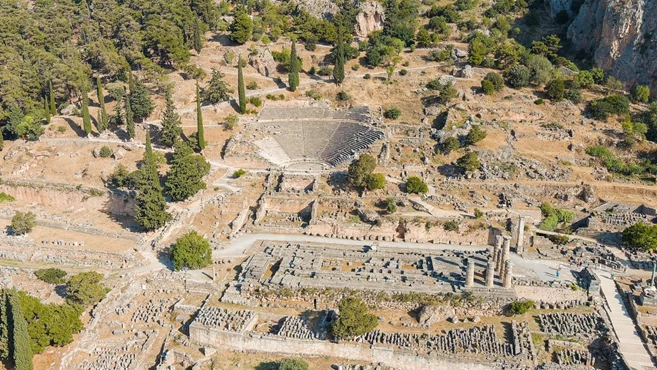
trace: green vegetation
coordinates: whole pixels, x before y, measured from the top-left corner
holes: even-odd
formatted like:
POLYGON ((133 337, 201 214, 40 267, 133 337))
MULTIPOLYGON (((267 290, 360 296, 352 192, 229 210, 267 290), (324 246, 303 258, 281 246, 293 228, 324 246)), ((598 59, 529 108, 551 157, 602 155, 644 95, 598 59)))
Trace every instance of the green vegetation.
POLYGON ((66 272, 60 269, 56 268, 47 268, 45 269, 41 269, 34 271, 35 276, 39 279, 50 284, 61 284, 65 282, 65 278, 67 274, 66 272))
POLYGON ((534 302, 531 300, 523 300, 521 301, 515 301, 509 304, 507 308, 507 313, 510 315, 522 315, 526 313, 535 307, 534 302))
POLYGON ((241 114, 246 114, 246 109, 247 101, 245 88, 244 83, 243 70, 243 62, 240 56, 238 63, 238 100, 241 114))
POLYGON ((15 201, 15 198, 12 196, 4 192, 0 192, 0 202, 2 202, 6 201, 11 202, 15 201))
POLYGON ((454 231, 458 232, 459 228, 459 223, 453 220, 451 220, 444 223, 443 224, 443 229, 446 231, 454 231))
POLYGON ((650 97, 650 90, 648 86, 638 85, 637 85, 631 90, 631 94, 630 96, 633 102, 638 103, 647 103, 650 97))
POLYGON ((540 208, 543 217, 544 217, 543 221, 539 224, 538 228, 542 230, 551 231, 556 230, 559 224, 563 224, 572 222, 575 216, 573 212, 567 210, 554 208, 548 203, 543 203, 540 208))
POLYGON ((82 95, 81 108, 83 123, 83 128, 87 136, 91 134, 92 127, 91 122, 88 106, 89 105, 88 92, 84 85, 81 93, 82 95))
POLYGON ((210 165, 203 156, 193 153, 193 150, 183 140, 176 142, 174 149, 174 158, 167 173, 166 188, 166 193, 175 201, 185 200, 195 195, 198 191, 206 188, 206 184, 202 179, 210 172, 210 165))
POLYGON ((459 141, 456 137, 449 137, 445 139, 446 140, 442 143, 441 148, 443 153, 448 154, 459 149, 460 149, 461 145, 459 141))
POLYGON ((178 238, 175 243, 171 248, 170 253, 170 257, 176 271, 184 268, 193 269, 197 269, 205 267, 212 263, 212 250, 208 241, 195 231, 191 231, 178 238))
POLYGON ((397 211, 397 207, 396 202, 394 198, 387 198, 385 201, 385 208, 388 213, 391 214, 395 213, 397 211))
POLYGON ((133 111, 130 99, 130 96, 126 96, 125 99, 126 121, 126 133, 129 139, 131 139, 135 138, 136 133, 135 132, 134 111, 133 111))
POLYGON ((200 91, 198 81, 196 81, 196 107, 197 123, 197 127, 196 138, 198 147, 201 151, 205 148, 206 144, 204 137, 203 114, 202 115, 200 91))
POLYGON ((409 193, 424 194, 428 192, 428 186, 423 180, 418 177, 412 176, 407 179, 406 184, 406 192, 409 193))
POLYGON ((290 90, 294 92, 299 85, 299 63, 297 55, 296 45, 296 41, 293 40, 291 49, 289 66, 288 68, 289 74, 288 78, 288 82, 290 90))
POLYGON ((220 102, 227 101, 231 98, 231 95, 234 91, 229 88, 227 84, 224 80, 225 75, 219 71, 213 68, 212 71, 210 80, 207 84, 202 90, 200 95, 203 102, 210 104, 216 104, 220 102))
MULTIPOLYGON (((627 162, 620 158, 606 147, 598 145, 586 147, 586 153, 594 157, 605 167, 611 172, 621 174, 627 176, 639 175, 648 171, 654 174, 655 170, 655 166, 646 160, 639 162, 627 162)), ((634 125, 630 128, 627 124, 626 127, 626 140, 631 139, 633 140, 634 134, 634 125)), ((641 124, 637 128, 637 134, 646 129, 641 124)))
POLYGON ((621 115, 629 113, 629 99, 622 95, 612 95, 599 99, 598 99, 590 103, 588 108, 593 117, 599 120, 606 120, 611 115, 621 115))
POLYGON ((469 151, 457 160, 456 165, 461 168, 462 171, 466 172, 470 172, 478 170, 481 166, 477 153, 473 151, 469 151))
POLYGON ((484 212, 477 208, 475 208, 474 211, 474 217, 477 219, 479 219, 483 217, 484 216, 484 212))
POLYGON ((401 112, 399 108, 395 107, 389 109, 384 112, 384 117, 390 119, 395 120, 401 116, 401 112))
POLYGON ((385 177, 383 174, 379 173, 374 173, 370 175, 369 175, 367 179, 367 186, 366 184, 367 189, 371 190, 375 190, 382 189, 385 187, 386 183, 385 177))
POLYGON ((331 327, 331 331, 334 337, 340 339, 350 339, 364 334, 373 330, 377 327, 378 323, 376 316, 369 313, 367 306, 363 301, 357 298, 349 297, 341 300, 338 305, 339 311, 339 317, 331 327))
POLYGON ((10 227, 13 234, 18 235, 23 235, 31 232, 36 225, 36 216, 32 211, 24 212, 17 211, 14 215, 11 220, 10 227))
POLYGON ((308 363, 302 359, 298 358, 285 358, 279 363, 278 370, 308 370, 308 363))
POLYGON ((233 173, 233 178, 239 178, 246 174, 246 171, 242 169, 239 169, 233 173))
POLYGON ((180 117, 175 111, 175 107, 169 90, 166 90, 165 97, 166 104, 161 123, 162 127, 160 138, 160 143, 168 147, 172 147, 180 138, 182 134, 182 125, 180 117))
POLYGON ((153 111, 155 107, 154 103, 153 103, 148 89, 140 79, 134 79, 134 86, 130 90, 130 99, 133 116, 135 121, 141 122, 149 116, 153 111))
POLYGON ((155 159, 152 149, 149 131, 146 131, 146 149, 144 155, 142 168, 139 169, 136 176, 137 180, 136 186, 138 190, 138 194, 136 198, 136 212, 135 219, 140 226, 147 230, 154 230, 162 227, 173 218, 167 211, 167 205, 162 193, 162 189, 155 159))
POLYGON ((481 84, 482 90, 486 95, 493 95, 495 92, 495 90, 494 86, 492 82, 487 80, 482 80, 481 84))
POLYGON ((251 19, 247 13, 247 11, 244 7, 240 6, 235 11, 235 16, 230 28, 231 33, 229 38, 234 42, 239 44, 243 44, 250 40, 252 35, 253 29, 253 23, 251 19))
POLYGON ((104 276, 94 271, 88 272, 80 273, 70 278, 66 284, 67 300, 70 304, 89 305, 93 305, 101 301, 110 290, 100 283, 104 276))
POLYGON ((475 125, 477 126, 473 126, 466 136, 465 140, 468 145, 473 145, 482 140, 485 138, 487 134, 485 130, 482 129, 480 125, 475 125))
POLYGON ((0 294, 0 333, 3 333, 0 337, 1 358, 5 360, 12 360, 16 370, 31 370, 33 369, 31 344, 28 325, 25 314, 19 299, 19 293, 15 290, 3 290, 0 294))
POLYGON ((370 155, 366 154, 362 154, 359 158, 352 161, 348 169, 348 176, 347 178, 350 185, 356 187, 360 188, 364 188, 368 186, 369 179, 377 165, 376 159, 370 155))
POLYGON ((622 233, 622 242, 629 247, 642 250, 647 252, 657 249, 657 225, 651 225, 641 222, 635 224, 626 228, 622 233))
POLYGON ((547 96, 550 100, 557 101, 562 101, 565 95, 565 83, 563 79, 559 78, 555 78, 550 80, 545 87, 545 92, 547 96))
POLYGON ((99 154, 101 158, 109 158, 113 153, 113 152, 108 146, 104 145, 104 147, 103 145, 99 151, 99 154))

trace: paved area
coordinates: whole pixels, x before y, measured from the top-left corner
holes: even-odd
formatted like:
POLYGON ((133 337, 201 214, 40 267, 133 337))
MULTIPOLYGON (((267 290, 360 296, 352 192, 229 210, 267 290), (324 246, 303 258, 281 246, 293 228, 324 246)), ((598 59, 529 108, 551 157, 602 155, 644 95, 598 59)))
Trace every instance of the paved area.
POLYGON ((615 284, 608 273, 598 270, 598 274, 601 279, 601 289, 607 303, 606 308, 611 320, 613 329, 619 340, 620 346, 620 350, 631 370, 652 370, 656 369, 637 331, 633 321, 624 303, 620 294, 617 290, 615 284))

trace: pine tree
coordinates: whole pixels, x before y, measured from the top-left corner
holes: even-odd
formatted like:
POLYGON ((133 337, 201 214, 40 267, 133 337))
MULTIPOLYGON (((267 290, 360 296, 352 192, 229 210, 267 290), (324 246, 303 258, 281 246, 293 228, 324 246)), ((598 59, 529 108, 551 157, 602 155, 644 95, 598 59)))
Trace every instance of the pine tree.
POLYGON ((289 68, 289 87, 291 91, 295 92, 299 84, 299 65, 297 57, 296 43, 293 39, 292 43, 289 68))
POLYGON ((162 129, 160 141, 165 146, 172 147, 182 134, 181 121, 179 115, 175 111, 174 104, 172 100, 170 91, 167 90, 165 95, 166 103, 165 111, 164 111, 162 119, 162 129))
POLYGON ((151 99, 150 93, 148 89, 143 82, 137 79, 133 82, 133 86, 130 91, 130 95, 132 107, 133 119, 140 122, 149 116, 153 111, 155 107, 151 99))
POLYGON ((160 228, 173 218, 167 211, 167 205, 162 193, 159 176, 152 150, 152 146, 149 132, 147 130, 146 135, 146 149, 144 154, 143 165, 140 170, 142 173, 141 180, 138 185, 138 194, 136 198, 136 212, 135 219, 140 226, 147 230, 154 230, 160 228))
POLYGON ((196 99, 197 121, 197 134, 198 146, 202 151, 205 147, 206 143, 204 139, 204 132, 202 112, 201 106, 200 93, 198 82, 196 80, 196 99))
POLYGON ((54 92, 52 84, 52 81, 49 81, 49 96, 50 110, 50 114, 53 115, 53 116, 57 114, 56 107, 54 92))
POLYGON ((10 310, 8 314, 12 329, 11 334, 10 349, 16 370, 32 370, 33 368, 31 346, 27 323, 17 295, 17 291, 13 290, 9 293, 9 304, 10 310))
POLYGON ((82 103, 81 107, 83 123, 83 128, 88 137, 91 133, 91 122, 88 105, 89 103, 88 92, 85 86, 82 91, 82 103))
POLYGON ((240 55, 238 62, 238 91, 239 99, 240 113, 245 114, 246 112, 247 99, 246 98, 245 86, 242 67, 243 62, 240 55))
POLYGON ((200 52, 203 46, 203 45, 201 24, 197 16, 197 18, 195 18, 194 29, 194 41, 193 39, 194 44, 193 46, 196 51, 200 52))
POLYGON ((47 124, 50 124, 51 120, 50 115, 50 110, 46 99, 44 96, 43 101, 44 105, 45 119, 47 124))
POLYGON ((336 47, 336 54, 334 63, 333 76, 337 85, 341 85, 345 78, 345 72, 344 68, 345 64, 344 48, 343 33, 342 27, 338 26, 338 37, 336 47))
POLYGON ((127 134, 129 139, 134 139, 135 135, 134 114, 131 105, 130 96, 126 96, 125 100, 126 120, 127 127, 126 128, 126 132, 127 134))
POLYGON ((100 107, 100 110, 98 114, 97 121, 97 128, 100 133, 104 132, 108 128, 109 124, 109 118, 106 111, 102 83, 100 77, 97 77, 96 84, 97 82, 97 95, 100 107))
POLYGON ((129 69, 128 72, 128 91, 131 95, 133 92, 135 87, 134 80, 131 69, 129 69))

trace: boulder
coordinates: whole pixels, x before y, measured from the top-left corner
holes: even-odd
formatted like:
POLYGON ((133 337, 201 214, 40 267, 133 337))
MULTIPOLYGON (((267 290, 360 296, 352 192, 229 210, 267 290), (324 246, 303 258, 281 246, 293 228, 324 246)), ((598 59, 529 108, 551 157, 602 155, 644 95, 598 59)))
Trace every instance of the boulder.
POLYGON ((113 157, 117 160, 124 158, 127 153, 128 152, 124 149, 120 147, 113 152, 113 157))
POLYGON ((76 105, 72 104, 71 104, 67 106, 60 111, 61 115, 70 116, 79 111, 79 109, 76 105))
POLYGON ((249 55, 249 61, 251 65, 255 68, 257 72, 266 77, 270 77, 274 74, 277 65, 269 49, 257 49, 257 53, 249 55))
POLYGON ((363 222, 371 223, 375 223, 380 221, 380 217, 378 213, 374 211, 368 210, 363 208, 359 208, 358 211, 359 216, 363 222))
POLYGON ((358 36, 363 38, 372 32, 382 30, 385 17, 385 10, 379 2, 368 1, 370 2, 364 2, 360 4, 360 11, 356 17, 355 32, 358 36))
POLYGON ((463 69, 461 71, 461 77, 464 78, 469 78, 467 79, 473 78, 473 71, 471 66, 469 65, 465 65, 463 69))

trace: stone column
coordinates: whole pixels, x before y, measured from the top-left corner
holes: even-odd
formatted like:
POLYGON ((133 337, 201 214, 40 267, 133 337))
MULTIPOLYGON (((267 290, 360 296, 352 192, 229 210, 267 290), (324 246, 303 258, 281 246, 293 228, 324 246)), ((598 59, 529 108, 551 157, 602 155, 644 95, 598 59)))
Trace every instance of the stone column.
POLYGON ((493 261, 497 262, 500 254, 503 240, 501 236, 497 235, 495 243, 494 243, 492 252, 491 256, 493 260, 493 261))
POLYGON ((494 286, 494 277, 496 265, 494 261, 490 260, 489 260, 486 271, 486 275, 485 280, 486 287, 491 288, 494 286))
POLYGON ((512 268, 513 266, 511 261, 507 260, 505 264, 504 278, 503 283, 504 288, 508 288, 506 289, 512 288, 512 268))
POLYGON ((516 249, 516 253, 520 254, 524 253, 524 235, 525 221, 525 217, 521 216, 519 220, 518 232, 516 249))
POLYGON ((466 275, 466 287, 470 287, 474 286, 474 274, 475 266, 474 259, 470 258, 468 263, 466 275))
POLYGON ((504 239, 504 243, 503 248, 501 252, 499 261, 497 262, 498 274, 500 275, 500 279, 503 279, 504 269, 505 263, 510 257, 510 247, 511 237, 509 236, 505 236, 504 239))

